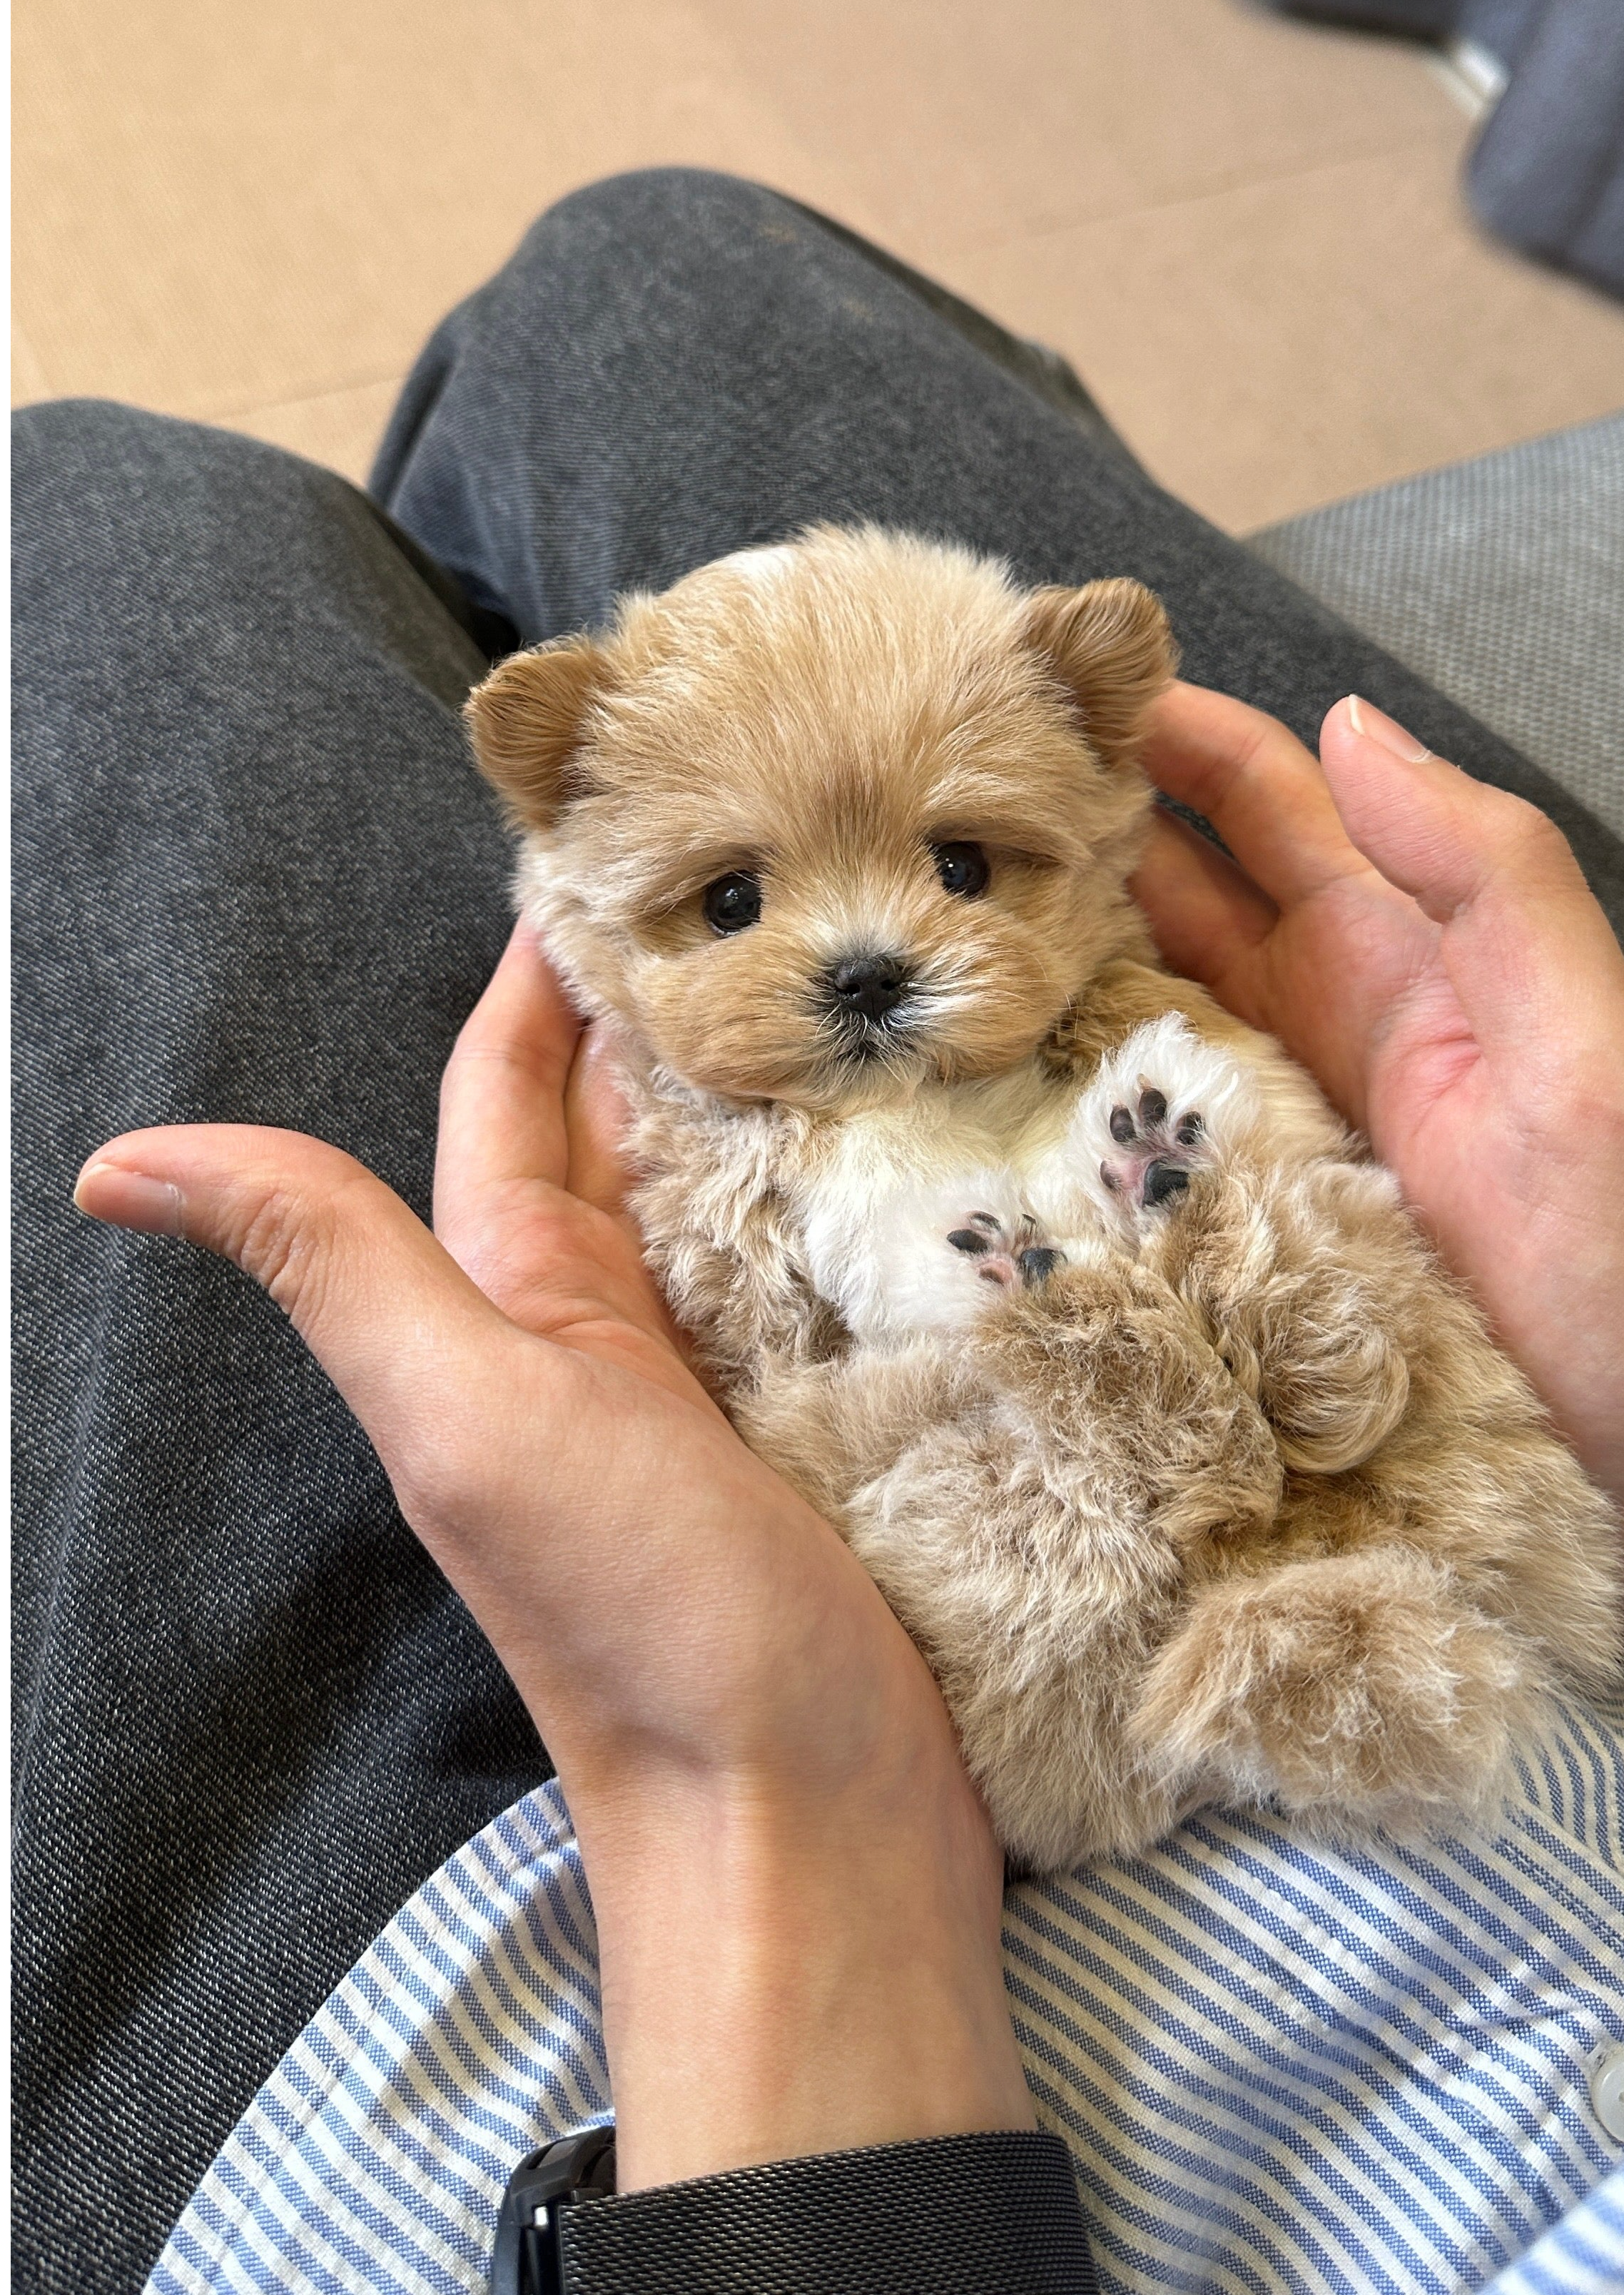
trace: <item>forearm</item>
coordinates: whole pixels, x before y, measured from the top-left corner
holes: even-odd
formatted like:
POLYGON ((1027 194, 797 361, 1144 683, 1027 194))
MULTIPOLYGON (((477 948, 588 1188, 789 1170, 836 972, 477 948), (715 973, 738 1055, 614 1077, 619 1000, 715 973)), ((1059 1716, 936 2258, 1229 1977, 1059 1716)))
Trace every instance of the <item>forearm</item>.
POLYGON ((959 1773, 907 1760, 833 1797, 788 1794, 777 1788, 668 1778, 576 1813, 600 1932, 606 2036, 616 2111, 620 2188, 625 2192, 750 2164, 923 2136, 1032 2127, 1033 2118, 1004 1993, 999 1948, 1001 1861, 959 1773))

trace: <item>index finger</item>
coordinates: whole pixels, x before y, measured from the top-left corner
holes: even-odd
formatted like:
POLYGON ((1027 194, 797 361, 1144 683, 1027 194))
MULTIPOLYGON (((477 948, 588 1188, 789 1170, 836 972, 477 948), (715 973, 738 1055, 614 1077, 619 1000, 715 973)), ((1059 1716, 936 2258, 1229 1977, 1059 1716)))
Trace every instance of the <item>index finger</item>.
POLYGON ((1179 682, 1161 697, 1150 715, 1143 762, 1155 784, 1210 821, 1248 877, 1282 909, 1293 906, 1342 878, 1368 870, 1370 865, 1350 840, 1318 761, 1280 722, 1230 697, 1179 682))
POLYGON ((436 1230, 445 1236, 494 1188, 539 1180, 563 1188, 569 1166, 564 1094, 582 1025, 532 928, 520 920, 488 984, 457 1039, 442 1082, 435 1187, 436 1230))
POLYGON ((1212 988, 1224 1004, 1254 1025, 1265 1025, 1258 994, 1259 952, 1277 924, 1279 911, 1225 853, 1182 821, 1158 807, 1130 891, 1148 919, 1161 956, 1174 972, 1212 988))

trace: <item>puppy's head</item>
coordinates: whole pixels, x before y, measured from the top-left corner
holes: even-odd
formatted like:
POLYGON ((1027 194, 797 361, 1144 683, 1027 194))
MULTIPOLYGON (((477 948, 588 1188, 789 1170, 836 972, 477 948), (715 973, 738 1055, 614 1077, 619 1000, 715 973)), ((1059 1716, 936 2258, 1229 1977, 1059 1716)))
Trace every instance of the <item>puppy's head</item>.
POLYGON ((1023 593, 1000 565, 906 535, 821 527, 789 545, 741 553, 702 568, 659 597, 628 596, 607 636, 569 639, 510 657, 471 696, 468 711, 477 757, 526 836, 520 891, 585 1005, 621 1015, 659 1062, 697 1088, 826 1109, 871 1104, 930 1076, 947 1081, 995 1074, 1027 1057, 1104 960, 1129 943, 1135 929, 1124 887, 1148 818, 1148 791, 1132 760, 1142 715, 1172 672, 1166 617, 1152 594, 1129 580, 1023 593))

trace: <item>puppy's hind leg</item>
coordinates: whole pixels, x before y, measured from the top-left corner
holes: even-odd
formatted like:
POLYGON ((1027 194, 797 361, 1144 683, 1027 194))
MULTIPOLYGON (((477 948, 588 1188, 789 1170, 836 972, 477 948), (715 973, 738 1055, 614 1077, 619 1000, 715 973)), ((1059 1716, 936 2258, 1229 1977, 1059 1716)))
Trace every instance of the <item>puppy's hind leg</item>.
POLYGON ((1413 1831, 1440 1822, 1490 1818, 1502 1798, 1512 1738, 1530 1719, 1543 1687, 1536 1661, 1509 1629, 1472 1608, 1449 1570, 1410 1549, 1389 1548, 1304 1561, 1209 1582, 1194 1597, 1181 1625, 1148 1669, 1130 1731, 1148 1769, 1177 1795, 1274 1808, 1333 1832, 1413 1831))

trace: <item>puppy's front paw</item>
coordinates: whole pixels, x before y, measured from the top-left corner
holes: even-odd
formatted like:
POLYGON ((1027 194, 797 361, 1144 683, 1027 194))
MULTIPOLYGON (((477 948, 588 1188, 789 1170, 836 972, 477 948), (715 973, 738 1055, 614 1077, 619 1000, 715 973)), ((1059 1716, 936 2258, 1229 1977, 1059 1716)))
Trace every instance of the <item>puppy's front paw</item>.
POLYGON ((976 1279, 1003 1292, 1036 1287, 1065 1262, 1065 1254, 1044 1242, 1031 1215, 1023 1215, 1012 1224, 989 1211, 976 1211, 946 1234, 946 1244, 963 1261, 970 1262, 976 1279))
POLYGON ((826 1295, 836 1300, 854 1335, 885 1344, 929 1332, 969 1331, 1012 1297, 1036 1293, 1072 1254, 1056 1246, 1028 1205, 1024 1189, 1009 1167, 966 1169, 934 1185, 900 1188, 875 1204, 849 1205, 836 1240, 844 1257, 827 1248, 820 1273, 826 1295), (864 1209, 869 1217, 865 1251, 862 1225, 864 1209))
POLYGON ((1191 1199, 1193 1184, 1203 1172, 1220 1169, 1256 1125, 1255 1093, 1241 1064, 1228 1051, 1198 1037, 1180 1015, 1171 1012, 1139 1028, 1103 1061, 1078 1103, 1063 1150, 1076 1184, 1081 1184, 1117 1238, 1141 1246, 1191 1199))
POLYGON ((1132 1105, 1120 1101, 1112 1107, 1107 1125, 1114 1151, 1100 1159, 1100 1179, 1106 1190, 1137 1211, 1152 1212, 1175 1204, 1188 1188, 1191 1174, 1206 1158, 1206 1122, 1198 1107, 1179 1105, 1156 1083, 1142 1078, 1132 1105))

